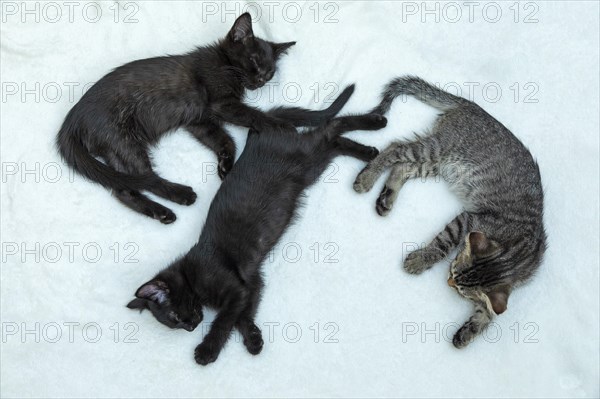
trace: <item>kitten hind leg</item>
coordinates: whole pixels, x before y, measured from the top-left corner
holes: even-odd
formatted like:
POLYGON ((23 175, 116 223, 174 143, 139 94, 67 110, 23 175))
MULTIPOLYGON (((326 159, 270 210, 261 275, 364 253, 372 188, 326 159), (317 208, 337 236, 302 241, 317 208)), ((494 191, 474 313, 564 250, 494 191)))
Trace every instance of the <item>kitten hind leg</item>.
MULTIPOLYGON (((158 203, 153 201, 138 191, 132 190, 114 190, 113 195, 128 208, 157 220, 164 224, 168 224, 173 223, 176 219, 176 215, 168 208, 158 203)), ((109 153, 106 157, 107 163, 116 170, 120 172, 129 173, 140 173, 138 168, 140 165, 131 166, 140 160, 134 157, 130 160, 130 164, 126 165, 116 153, 109 153)))
POLYGON ((228 340, 231 333, 246 305, 247 297, 245 293, 240 291, 236 294, 233 294, 228 298, 226 306, 221 309, 217 315, 209 331, 201 343, 195 348, 195 359, 198 364, 202 365, 206 365, 215 361, 228 340))
POLYGON ((375 114, 366 114, 364 115, 346 116, 333 119, 329 121, 326 125, 321 128, 314 130, 313 134, 323 135, 330 139, 333 139, 344 133, 357 130, 378 130, 384 128, 387 124, 387 119, 381 115, 375 114))
POLYGON ((367 162, 373 159, 378 155, 379 151, 374 147, 366 146, 349 139, 342 137, 337 137, 335 140, 335 152, 340 155, 344 155, 353 157, 367 162))
POLYGON ((259 354, 262 350, 264 343, 262 336, 262 333, 259 327, 255 324, 254 320, 245 316, 241 316, 236 325, 243 338, 243 343, 247 350, 250 354, 255 355, 259 354))
POLYGON ((236 324, 236 327, 243 337, 243 342, 249 353, 256 355, 260 353, 263 347, 262 333, 259 327, 255 323, 255 317, 260 299, 263 284, 262 280, 257 283, 253 293, 250 296, 247 304, 236 324))
POLYGON ((415 168, 413 164, 401 164, 393 167, 390 174, 376 202, 376 211, 381 216, 386 216, 391 210, 400 190, 407 180, 413 176, 415 168))
POLYGON ((411 163, 402 163, 393 167, 389 176, 376 202, 376 211, 381 216, 385 216, 389 214, 398 195, 400 190, 409 179, 421 177, 425 178, 431 175, 434 176, 438 174, 438 168, 436 164, 430 163, 417 164, 411 163))
POLYGON ((404 262, 404 269, 411 274, 419 274, 430 268, 436 263, 446 258, 451 251, 459 245, 469 231, 471 225, 472 217, 469 213, 463 212, 456 217, 425 247, 411 252, 406 258, 404 262))
POLYGON ((153 201, 138 191, 128 190, 118 190, 114 192, 115 197, 127 207, 139 213, 143 214, 159 221, 164 224, 168 224, 173 223, 176 219, 176 215, 168 208, 158 203, 153 201))
POLYGON ((192 205, 198 197, 191 187, 182 184, 174 183, 160 177, 160 183, 148 189, 151 192, 160 197, 164 198, 181 205, 192 205))
POLYGON ((150 159, 145 148, 139 147, 137 148, 129 148, 127 152, 127 163, 123 162, 124 158, 114 154, 111 161, 118 168, 123 169, 126 173, 133 174, 142 174, 151 173, 155 175, 159 178, 159 182, 155 185, 146 189, 158 196, 182 205, 190 205, 194 203, 197 197, 196 194, 191 187, 171 182, 157 175, 152 168, 150 159))
POLYGON ((493 316, 485 306, 481 304, 475 304, 475 312, 463 326, 458 329, 453 338, 453 345, 459 349, 464 347, 471 343, 475 337, 481 333, 489 324, 491 321, 493 316))

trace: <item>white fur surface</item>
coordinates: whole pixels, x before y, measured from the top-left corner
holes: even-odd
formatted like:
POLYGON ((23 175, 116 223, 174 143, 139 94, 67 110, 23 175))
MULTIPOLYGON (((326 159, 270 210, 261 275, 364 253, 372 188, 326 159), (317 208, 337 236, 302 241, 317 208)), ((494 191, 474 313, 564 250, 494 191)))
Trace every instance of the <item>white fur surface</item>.
MULTIPOLYGON (((271 102, 267 86, 254 104, 264 109, 283 103, 321 109, 331 81, 340 87, 356 81, 357 89, 344 111, 363 112, 375 105, 383 85, 395 76, 412 73, 443 86, 454 81, 467 96, 470 83, 477 84, 472 98, 514 132, 530 149, 539 162, 546 194, 546 222, 550 249, 536 279, 511 295, 507 312, 495 319, 496 327, 464 349, 456 350, 450 342, 453 332, 468 318, 473 307, 446 285, 448 261, 417 277, 401 270, 404 247, 429 241, 460 211, 460 204, 443 182, 413 180, 405 185, 390 216, 381 219, 373 210, 383 178, 369 194, 354 194, 351 183, 364 164, 354 159, 338 158, 319 184, 310 189, 298 222, 288 231, 264 268, 266 287, 257 320, 266 341, 261 355, 249 356, 239 339, 231 339, 215 363, 203 368, 194 363, 193 351, 202 338, 202 326, 193 332, 172 331, 158 324, 148 312, 137 313, 125 308, 138 286, 192 246, 201 230, 210 202, 221 182, 213 171, 215 157, 182 130, 166 137, 153 152, 157 171, 168 179, 193 186, 199 200, 190 208, 165 202, 179 218, 169 227, 128 210, 100 186, 70 175, 53 148, 54 138, 66 113, 81 96, 83 85, 97 80, 113 68, 134 59, 185 52, 224 36, 235 19, 235 3, 146 1, 129 3, 99 2, 103 16, 94 24, 81 16, 87 2, 79 2, 69 23, 69 9, 58 1, 62 19, 50 24, 55 12, 44 3, 28 2, 28 8, 40 7, 41 19, 7 7, 7 2, 2 3, 1 54, 2 265, 1 270, 1 397, 599 397, 598 159, 599 155, 598 2, 556 2, 519 3, 519 22, 515 22, 514 2, 499 3, 503 14, 496 24, 483 18, 484 1, 474 9, 471 23, 468 8, 458 1, 463 17, 457 23, 446 3, 428 3, 429 10, 439 6, 440 21, 424 13, 423 2, 298 2, 303 16, 294 24, 296 6, 261 4, 262 14, 254 29, 257 35, 270 40, 299 42, 280 63, 271 102), (303 91, 296 103, 287 102, 281 89, 287 82, 303 91), (537 6, 537 23, 522 22, 537 6), (34 89, 39 82, 39 101, 21 88, 34 89), (135 8, 137 23, 122 22, 135 8), (502 97, 493 102, 494 87, 502 88, 502 97), (103 332, 94 344, 94 323, 103 332), (54 102, 56 85, 62 88, 62 97, 54 102), (39 174, 23 174, 25 169, 35 169, 39 162, 39 174), (537 88, 535 103, 524 101, 537 88), (95 248, 101 248, 102 256, 94 263, 95 248), (339 22, 323 23, 330 13, 339 22), (78 83, 69 99, 69 82, 78 83), (63 174, 54 182, 58 163, 63 174), (481 92, 489 84, 488 101, 481 92), (39 332, 21 335, 24 328, 39 332)), ((383 148, 394 139, 406 138, 431 126, 436 112, 415 101, 395 102, 385 131, 352 133, 348 137, 383 148)), ((227 126, 241 151, 247 130, 227 126)), ((292 85, 286 98, 295 97, 292 85)))

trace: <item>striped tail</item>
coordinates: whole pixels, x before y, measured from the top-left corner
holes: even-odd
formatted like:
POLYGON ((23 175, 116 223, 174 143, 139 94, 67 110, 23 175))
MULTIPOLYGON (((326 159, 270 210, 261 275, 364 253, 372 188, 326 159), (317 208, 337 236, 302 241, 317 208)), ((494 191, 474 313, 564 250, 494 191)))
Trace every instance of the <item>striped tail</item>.
POLYGON ((393 80, 385 87, 383 94, 381 103, 371 112, 375 113, 384 114, 388 112, 394 99, 401 95, 409 95, 414 97, 420 101, 433 107, 441 111, 446 111, 470 103, 466 99, 456 96, 438 88, 422 79, 416 76, 407 75, 393 80))

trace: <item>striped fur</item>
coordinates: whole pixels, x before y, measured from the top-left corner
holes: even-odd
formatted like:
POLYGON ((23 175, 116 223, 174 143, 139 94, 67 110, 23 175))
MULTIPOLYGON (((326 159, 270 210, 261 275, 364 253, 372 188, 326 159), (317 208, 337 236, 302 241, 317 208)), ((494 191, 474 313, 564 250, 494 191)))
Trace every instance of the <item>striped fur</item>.
POLYGON ((454 346, 461 347, 467 345, 491 321, 493 316, 504 311, 507 299, 512 289, 528 280, 539 267, 546 249, 546 236, 543 224, 543 190, 538 166, 529 151, 510 131, 476 104, 441 90, 417 77, 409 76, 393 80, 384 91, 381 103, 374 109, 379 113, 386 113, 397 96, 410 95, 442 112, 430 133, 411 141, 395 141, 359 173, 353 187, 358 193, 371 190, 375 182, 390 167, 391 172, 377 201, 376 210, 383 217, 390 212, 401 188, 408 179, 420 177, 439 176, 448 182, 452 191, 460 198, 465 210, 453 220, 427 246, 408 255, 404 264, 406 271, 415 274, 421 273, 448 256, 453 250, 458 249, 458 254, 451 267, 449 282, 459 293, 475 303, 475 313, 455 335, 454 346))

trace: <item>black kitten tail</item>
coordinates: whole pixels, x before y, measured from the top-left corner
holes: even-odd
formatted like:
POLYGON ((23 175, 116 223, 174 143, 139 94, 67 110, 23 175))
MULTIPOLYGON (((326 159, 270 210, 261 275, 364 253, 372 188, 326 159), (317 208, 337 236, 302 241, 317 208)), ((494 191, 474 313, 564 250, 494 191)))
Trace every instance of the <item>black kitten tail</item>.
POLYGON ((119 172, 94 158, 79 139, 77 133, 69 126, 65 123, 58 134, 56 143, 60 154, 67 164, 86 178, 92 181, 96 182, 109 189, 122 190, 145 190, 159 183, 160 179, 156 174, 152 173, 134 176, 119 172))
POLYGON ((341 94, 336 99, 327 109, 319 111, 312 111, 296 107, 277 107, 267 113, 271 116, 288 121, 297 127, 302 126, 316 127, 322 125, 337 115, 349 100, 355 89, 355 85, 351 84, 343 90, 341 94))

